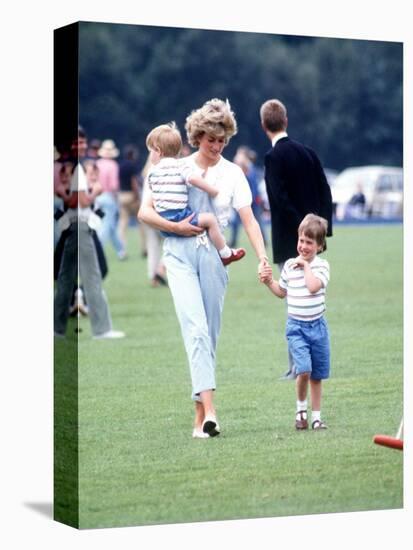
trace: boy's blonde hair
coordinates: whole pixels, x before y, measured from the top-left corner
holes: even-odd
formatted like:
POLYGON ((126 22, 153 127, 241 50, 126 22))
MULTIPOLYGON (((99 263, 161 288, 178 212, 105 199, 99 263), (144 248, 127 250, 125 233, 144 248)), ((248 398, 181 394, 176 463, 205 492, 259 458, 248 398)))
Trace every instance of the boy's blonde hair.
POLYGON ((307 237, 311 239, 314 239, 321 248, 324 249, 326 240, 326 236, 328 227, 328 222, 323 218, 311 213, 306 215, 300 224, 298 230, 298 236, 302 233, 307 237))
POLYGON ((187 117, 185 127, 189 144, 194 147, 198 147, 203 134, 207 134, 217 138, 223 137, 226 145, 231 137, 237 133, 237 125, 233 111, 228 100, 225 101, 215 98, 208 101, 200 108, 191 112, 191 114, 187 117))
POLYGON ((163 157, 172 157, 174 158, 178 156, 182 147, 182 139, 178 128, 175 122, 171 122, 169 123, 160 125, 152 129, 147 136, 146 143, 148 150, 159 150, 163 157))

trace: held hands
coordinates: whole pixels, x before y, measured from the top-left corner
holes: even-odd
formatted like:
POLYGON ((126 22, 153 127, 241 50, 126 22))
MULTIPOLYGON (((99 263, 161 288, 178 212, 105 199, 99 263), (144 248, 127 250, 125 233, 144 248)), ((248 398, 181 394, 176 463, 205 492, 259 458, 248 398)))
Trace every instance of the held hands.
POLYGON ((195 215, 193 212, 191 215, 181 221, 176 223, 175 230, 175 234, 186 237, 196 236, 204 232, 204 228, 199 227, 191 224, 190 222, 195 215))
POLYGON ((262 258, 259 265, 258 272, 258 276, 261 283, 265 284, 272 294, 282 299, 286 297, 286 291, 280 287, 279 282, 273 279, 272 269, 268 262, 268 259, 262 258))
POLYGON ((258 268, 258 277, 260 282, 264 284, 269 284, 273 281, 273 276, 272 269, 268 262, 268 259, 264 258, 260 261, 258 268))

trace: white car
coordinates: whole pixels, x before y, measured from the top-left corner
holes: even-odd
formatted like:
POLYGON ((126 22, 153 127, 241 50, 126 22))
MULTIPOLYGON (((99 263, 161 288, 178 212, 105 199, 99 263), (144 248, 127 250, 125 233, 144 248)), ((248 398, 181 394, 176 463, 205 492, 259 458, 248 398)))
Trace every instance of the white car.
POLYGON ((350 167, 344 170, 337 176, 332 187, 332 196, 336 218, 340 220, 350 217, 360 218, 374 216, 386 218, 402 216, 403 208, 403 170, 399 167, 377 166, 350 167), (356 194, 364 195, 365 203, 351 204, 351 200, 356 194))

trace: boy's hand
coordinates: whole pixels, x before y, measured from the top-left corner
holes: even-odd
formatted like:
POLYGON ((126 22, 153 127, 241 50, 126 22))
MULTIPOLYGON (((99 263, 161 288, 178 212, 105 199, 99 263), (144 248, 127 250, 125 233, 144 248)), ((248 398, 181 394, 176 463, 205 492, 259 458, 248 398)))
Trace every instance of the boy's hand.
POLYGON ((258 274, 260 282, 266 284, 270 283, 273 279, 273 275, 271 266, 267 264, 259 268, 258 274))
POLYGON ((297 257, 296 257, 292 265, 294 269, 304 268, 305 266, 308 262, 299 256, 297 257))

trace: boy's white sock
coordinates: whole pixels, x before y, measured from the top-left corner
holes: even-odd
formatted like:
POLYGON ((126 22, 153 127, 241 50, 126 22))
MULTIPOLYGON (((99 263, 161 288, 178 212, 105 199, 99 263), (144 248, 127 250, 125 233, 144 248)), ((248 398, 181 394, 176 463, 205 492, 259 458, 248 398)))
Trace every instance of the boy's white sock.
POLYGON ((320 421, 321 419, 321 411, 312 411, 312 423, 317 420, 320 421))
POLYGON ((231 247, 230 249, 228 245, 225 245, 220 251, 219 249, 219 254, 221 258, 227 258, 231 256, 232 252, 231 247))
POLYGON ((307 400, 302 401, 298 400, 297 399, 296 406, 296 410, 297 412, 302 411, 306 411, 307 409, 307 400))

